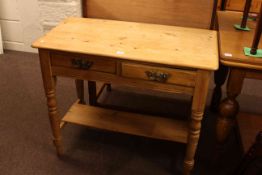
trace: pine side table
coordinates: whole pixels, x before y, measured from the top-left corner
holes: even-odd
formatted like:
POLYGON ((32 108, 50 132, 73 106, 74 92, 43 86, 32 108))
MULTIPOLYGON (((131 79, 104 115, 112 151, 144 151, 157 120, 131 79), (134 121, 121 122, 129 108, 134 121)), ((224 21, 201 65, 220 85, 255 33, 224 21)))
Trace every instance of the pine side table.
POLYGON ((208 89, 209 82, 211 73, 218 68, 218 56, 217 35, 216 31, 161 25, 107 20, 82 18, 68 18, 62 22, 55 28, 44 36, 35 41, 32 46, 39 49, 40 61, 49 114, 55 145, 58 155, 62 154, 63 150, 62 146, 61 129, 65 123, 72 123, 100 129, 131 134, 159 139, 179 142, 187 144, 187 148, 184 163, 184 174, 189 175, 194 165, 194 158, 199 138, 201 126, 201 121, 203 117, 208 89), (193 97, 190 121, 185 122, 153 116, 107 109, 95 106, 91 106, 83 104, 83 96, 80 92, 78 99, 71 107, 62 119, 58 114, 55 86, 55 76, 70 77, 74 79, 94 81, 99 81, 167 92, 188 94, 193 97))

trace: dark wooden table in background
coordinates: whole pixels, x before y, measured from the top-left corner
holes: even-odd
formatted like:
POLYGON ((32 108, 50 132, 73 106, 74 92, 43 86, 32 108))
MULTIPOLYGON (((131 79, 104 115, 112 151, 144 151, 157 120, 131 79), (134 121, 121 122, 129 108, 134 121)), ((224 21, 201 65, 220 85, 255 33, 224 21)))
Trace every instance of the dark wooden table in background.
MULTIPOLYGON (((246 78, 262 80, 262 58, 258 58, 246 56, 243 51, 243 47, 251 47, 253 39, 256 23, 253 21, 248 21, 248 25, 252 30, 248 32, 237 30, 232 26, 235 24, 239 24, 243 13, 237 12, 223 11, 219 11, 217 17, 218 16, 219 43, 220 57, 220 69, 215 75, 216 88, 215 89, 212 103, 210 108, 214 109, 218 108, 219 115, 217 123, 217 141, 221 144, 225 143, 226 139, 231 131, 233 126, 235 122, 236 117, 239 111, 239 104, 236 98, 240 95, 244 81, 246 78), (225 99, 224 99, 219 106, 219 102, 221 97, 221 88, 226 78, 228 67, 229 69, 229 77, 227 83, 227 95, 225 99)), ((262 44, 260 42, 259 48, 262 48, 262 44)), ((262 101, 261 104, 262 107, 262 101)))

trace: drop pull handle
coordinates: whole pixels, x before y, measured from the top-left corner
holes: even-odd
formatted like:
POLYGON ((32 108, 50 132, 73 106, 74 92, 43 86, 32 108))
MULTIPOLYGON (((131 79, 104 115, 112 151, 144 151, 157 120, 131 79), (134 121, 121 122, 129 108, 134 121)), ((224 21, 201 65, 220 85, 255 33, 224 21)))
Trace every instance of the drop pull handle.
POLYGON ((93 64, 93 62, 91 61, 80 59, 72 59, 71 61, 72 65, 74 68, 83 69, 87 70, 90 69, 90 68, 93 64))
POLYGON ((162 83, 167 81, 167 80, 169 76, 169 75, 170 74, 156 71, 146 71, 145 73, 147 76, 149 80, 154 81, 162 82, 162 83))

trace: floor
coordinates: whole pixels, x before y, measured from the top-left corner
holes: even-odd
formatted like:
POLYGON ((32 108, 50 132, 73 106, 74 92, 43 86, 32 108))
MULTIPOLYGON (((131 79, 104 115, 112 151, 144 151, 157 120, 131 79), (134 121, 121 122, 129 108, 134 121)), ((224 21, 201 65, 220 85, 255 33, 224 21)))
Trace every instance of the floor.
MULTIPOLYGON (((46 100, 44 94, 38 57, 37 54, 9 51, 5 51, 5 55, 0 55, 0 171, 2 175, 55 175, 59 174, 68 175, 74 174, 83 175, 177 175, 181 174, 185 145, 181 144, 116 133, 102 131, 69 124, 65 127, 63 131, 65 150, 65 155, 60 158, 57 157, 51 139, 51 133, 47 113, 46 100)), ((236 166, 240 158, 240 153, 235 136, 232 134, 229 141, 226 146, 227 148, 223 154, 216 154, 215 137, 215 123, 216 115, 206 110, 201 137, 196 158, 196 167, 194 171, 194 175, 226 175, 231 173, 236 166)), ((120 105, 136 111, 151 112, 162 114, 164 116, 181 116, 188 113, 190 106, 188 102, 182 97, 178 102, 172 94, 166 94, 160 93, 155 96, 152 95, 154 92, 124 88, 113 86, 112 92, 103 92, 100 102, 109 104, 120 105)), ((66 109, 75 101, 76 97, 73 80, 64 78, 58 78, 57 96, 60 114, 63 115, 66 109)))

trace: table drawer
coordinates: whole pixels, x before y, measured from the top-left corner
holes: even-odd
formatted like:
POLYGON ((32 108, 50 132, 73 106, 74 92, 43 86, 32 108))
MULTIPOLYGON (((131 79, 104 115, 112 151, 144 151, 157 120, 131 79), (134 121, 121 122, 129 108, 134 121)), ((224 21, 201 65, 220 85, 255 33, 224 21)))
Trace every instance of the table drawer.
POLYGON ((97 56, 92 56, 80 55, 68 54, 52 53, 51 56, 51 65, 54 66, 69 67, 67 68, 79 69, 96 71, 110 73, 116 73, 116 61, 112 60, 97 56))
POLYGON ((153 66, 137 64, 129 63, 122 63, 121 67, 122 69, 121 73, 123 77, 133 78, 146 80, 159 82, 162 83, 174 84, 187 86, 194 87, 195 83, 196 73, 196 71, 192 70, 177 69, 173 68, 169 68, 153 66))

